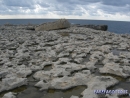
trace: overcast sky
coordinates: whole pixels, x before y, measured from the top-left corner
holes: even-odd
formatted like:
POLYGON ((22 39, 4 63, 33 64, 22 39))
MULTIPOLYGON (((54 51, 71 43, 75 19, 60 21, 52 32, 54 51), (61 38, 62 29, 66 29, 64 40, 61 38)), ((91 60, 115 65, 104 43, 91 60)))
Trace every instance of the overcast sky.
POLYGON ((58 18, 77 19, 87 19, 104 20, 113 20, 126 21, 130 21, 130 0, 0 0, 0 19, 7 18, 58 18))

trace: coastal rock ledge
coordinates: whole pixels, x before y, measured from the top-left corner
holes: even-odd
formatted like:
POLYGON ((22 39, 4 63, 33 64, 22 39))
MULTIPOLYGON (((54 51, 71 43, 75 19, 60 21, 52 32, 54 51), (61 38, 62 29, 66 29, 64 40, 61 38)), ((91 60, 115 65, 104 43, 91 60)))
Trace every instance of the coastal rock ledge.
POLYGON ((46 98, 122 98, 117 94, 100 94, 93 91, 97 90, 112 90, 121 89, 128 90, 128 95, 130 92, 129 86, 130 80, 130 34, 118 34, 112 33, 108 31, 96 30, 85 27, 70 26, 69 22, 63 19, 57 21, 57 22, 44 24, 37 28, 37 31, 31 29, 31 27, 36 27, 36 25, 29 25, 27 30, 27 25, 14 25, 0 26, 0 98, 46 98), (65 29, 61 29, 55 28, 58 26, 62 26, 59 28, 67 28, 65 29), (51 31, 39 31, 40 30, 49 30, 51 31), (52 29, 57 29, 59 30, 51 30, 52 29), (63 25, 59 24, 63 22, 63 25))

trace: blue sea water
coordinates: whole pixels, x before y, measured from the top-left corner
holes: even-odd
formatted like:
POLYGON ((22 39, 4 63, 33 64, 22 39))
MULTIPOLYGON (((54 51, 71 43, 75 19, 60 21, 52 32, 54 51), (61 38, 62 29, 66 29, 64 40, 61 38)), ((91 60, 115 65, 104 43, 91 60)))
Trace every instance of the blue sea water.
MULTIPOLYGON (((113 32, 119 34, 123 34, 125 33, 130 34, 130 22, 120 21, 112 21, 98 20, 87 20, 73 19, 68 19, 70 23, 77 24, 81 24, 83 25, 88 24, 103 25, 108 25, 108 31, 113 32)), ((56 20, 58 19, 0 19, 0 25, 7 24, 5 23, 16 24, 29 24, 27 23, 36 24, 41 24, 47 22, 51 22, 56 20)))

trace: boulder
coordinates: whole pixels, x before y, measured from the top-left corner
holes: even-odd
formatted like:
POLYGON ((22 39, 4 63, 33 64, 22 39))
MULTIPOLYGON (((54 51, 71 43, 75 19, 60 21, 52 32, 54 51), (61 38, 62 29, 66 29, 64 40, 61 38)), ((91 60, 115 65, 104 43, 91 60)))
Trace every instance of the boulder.
POLYGON ((33 26, 28 26, 24 29, 29 30, 35 30, 35 27, 33 26))
POLYGON ((47 30, 45 31, 52 30, 62 29, 69 28, 70 27, 70 23, 65 19, 60 19, 54 22, 51 22, 45 23, 35 28, 36 31, 44 31, 47 30))

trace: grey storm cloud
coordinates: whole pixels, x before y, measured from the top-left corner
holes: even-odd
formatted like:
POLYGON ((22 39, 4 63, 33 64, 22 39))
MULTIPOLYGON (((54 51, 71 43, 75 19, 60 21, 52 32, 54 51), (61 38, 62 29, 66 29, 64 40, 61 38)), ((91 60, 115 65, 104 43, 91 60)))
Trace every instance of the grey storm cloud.
POLYGON ((50 12, 53 12, 59 15, 79 15, 79 16, 85 13, 85 11, 89 11, 87 12, 91 15, 96 15, 98 10, 101 10, 106 13, 110 14, 117 13, 126 14, 130 15, 130 0, 45 0, 47 1, 39 0, 1 0, 0 3, 0 14, 8 15, 17 14, 46 14, 50 12), (94 8, 92 8, 91 5, 94 6, 96 7, 94 8), (41 7, 38 9, 39 5, 41 7), (42 8, 44 9, 39 9, 42 8), (36 11, 37 10, 39 11, 36 11))
POLYGON ((87 10, 89 9, 90 10, 94 10, 88 7, 90 6, 87 5, 91 4, 100 3, 103 5, 98 6, 95 10, 94 12, 99 9, 101 9, 105 12, 111 13, 118 12, 124 13, 122 12, 126 13, 126 12, 130 13, 130 0, 110 0, 112 1, 108 0, 71 0, 67 1, 63 0, 57 0, 58 2, 64 5, 64 7, 68 6, 68 5, 72 6, 71 10, 73 7, 73 9, 77 7, 77 5, 83 7, 87 10), (85 4, 85 8, 84 6, 85 4))
POLYGON ((61 3, 74 4, 83 5, 81 4, 86 5, 91 3, 95 3, 100 2, 105 5, 118 6, 126 6, 127 4, 130 5, 130 0, 68 0, 70 1, 66 0, 68 1, 64 0, 56 0, 61 3))
POLYGON ((106 0, 101 1, 104 2, 102 3, 106 5, 117 6, 123 6, 130 5, 130 0, 110 0, 112 1, 106 0))
POLYGON ((73 4, 71 5, 76 4, 82 4, 85 5, 83 4, 87 5, 89 3, 93 3, 100 2, 100 0, 71 0, 67 1, 63 0, 56 0, 61 3, 73 4))
MULTIPOLYGON (((8 15, 23 14, 35 14, 34 10, 36 9, 37 5, 39 5, 45 8, 49 7, 50 6, 42 1, 38 0, 18 0, 20 1, 16 0, 3 0, 1 1, 0 2, 0 6, 1 4, 0 9, 0 16, 1 14, 8 15), (27 13, 24 12, 28 10, 31 10, 29 11, 31 12, 27 13)), ((42 11, 44 12, 40 12, 40 14, 45 14, 48 12, 42 11)))

